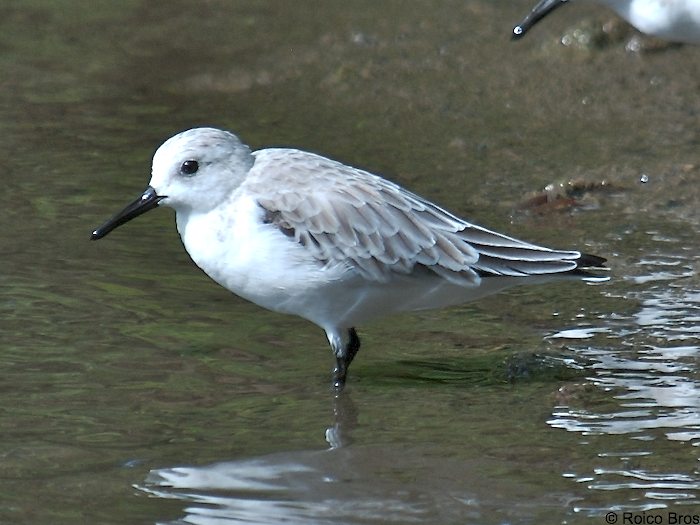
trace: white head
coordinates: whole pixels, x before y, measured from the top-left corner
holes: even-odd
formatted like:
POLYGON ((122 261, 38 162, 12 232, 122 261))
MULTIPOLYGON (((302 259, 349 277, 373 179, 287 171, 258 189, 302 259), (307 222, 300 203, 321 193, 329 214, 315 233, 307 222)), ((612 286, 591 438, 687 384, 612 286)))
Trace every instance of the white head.
POLYGON ((187 208, 199 211, 207 211, 217 205, 240 185, 253 164, 254 159, 249 148, 230 132, 212 128, 195 128, 180 133, 169 139, 158 148, 153 157, 152 174, 150 185, 161 198, 161 204, 176 208, 187 208))
POLYGON ((150 185, 141 196, 92 232, 92 239, 96 240, 105 236, 116 227, 161 204, 175 208, 176 210, 206 212, 217 206, 233 192, 243 181, 254 162, 250 149, 230 132, 212 128, 196 128, 177 134, 162 144, 154 154, 150 185))

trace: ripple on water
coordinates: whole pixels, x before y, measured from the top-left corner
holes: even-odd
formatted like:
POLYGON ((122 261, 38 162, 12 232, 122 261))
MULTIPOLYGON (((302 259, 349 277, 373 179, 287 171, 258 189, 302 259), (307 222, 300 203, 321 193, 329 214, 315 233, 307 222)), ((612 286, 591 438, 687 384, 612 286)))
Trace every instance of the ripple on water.
POLYGON ((552 427, 587 436, 586 444, 599 446, 597 467, 564 473, 564 477, 586 485, 592 491, 590 501, 580 502, 574 511, 591 515, 601 515, 609 511, 647 511, 670 508, 676 505, 696 504, 700 483, 696 447, 700 445, 700 385, 698 368, 700 322, 700 292, 694 270, 694 260, 681 256, 647 256, 639 263, 643 273, 624 279, 635 286, 619 293, 618 298, 637 302, 636 310, 602 317, 602 322, 562 330, 549 336, 548 340, 553 343, 569 342, 577 360, 585 360, 590 374, 586 381, 604 395, 589 399, 566 395, 547 422, 552 427), (598 505, 596 494, 615 493, 617 503, 611 509, 610 500, 598 505), (620 440, 611 441, 612 436, 628 436, 630 445, 628 449, 619 449, 620 440))

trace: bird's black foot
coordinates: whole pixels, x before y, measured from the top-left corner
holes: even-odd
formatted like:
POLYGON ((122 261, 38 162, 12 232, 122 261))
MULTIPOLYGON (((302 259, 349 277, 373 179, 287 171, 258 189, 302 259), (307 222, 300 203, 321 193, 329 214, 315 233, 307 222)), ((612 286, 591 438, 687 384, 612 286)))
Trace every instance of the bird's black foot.
POLYGON ((350 364, 360 348, 360 340, 354 328, 350 328, 348 332, 349 337, 348 342, 344 349, 340 352, 336 354, 336 365, 332 373, 332 389, 337 392, 342 391, 346 382, 347 372, 350 364))

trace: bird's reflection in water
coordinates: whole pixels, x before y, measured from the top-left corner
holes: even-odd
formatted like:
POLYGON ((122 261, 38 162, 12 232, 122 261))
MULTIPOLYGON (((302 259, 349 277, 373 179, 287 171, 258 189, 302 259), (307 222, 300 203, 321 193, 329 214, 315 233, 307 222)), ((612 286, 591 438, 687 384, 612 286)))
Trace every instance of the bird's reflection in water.
POLYGON ((152 470, 143 485, 136 488, 160 498, 178 499, 188 502, 185 517, 172 523, 218 524, 228 520, 256 524, 299 523, 320 524, 344 522, 385 523, 390 513, 391 521, 406 522, 423 521, 426 517, 425 502, 408 491, 397 492, 394 486, 383 487, 381 482, 369 490, 365 481, 367 464, 384 465, 388 460, 383 452, 363 450, 358 452, 349 447, 352 432, 357 423, 358 411, 349 394, 345 392, 334 395, 332 399, 333 424, 325 430, 325 436, 330 448, 323 450, 307 450, 277 453, 256 458, 222 462, 200 467, 176 467, 152 470))
POLYGON ((311 525, 472 523, 543 522, 543 513, 550 517, 559 512, 556 521, 564 521, 571 503, 581 499, 575 484, 557 491, 544 491, 535 483, 523 483, 522 477, 511 474, 530 464, 526 457, 523 464, 513 465, 513 456, 506 454, 507 460, 491 455, 468 450, 463 454, 448 453, 441 443, 416 441, 360 442, 354 432, 358 427, 360 405, 356 406, 349 391, 331 399, 332 424, 324 430, 329 447, 322 449, 289 451, 196 467, 177 467, 152 470, 139 489, 155 497, 183 502, 183 516, 177 521, 158 520, 159 525, 185 524, 210 525, 233 522, 261 525, 300 523, 311 525))
POLYGON ((349 394, 342 392, 334 394, 333 399, 332 408, 334 421, 333 425, 327 428, 325 434, 325 438, 331 450, 338 449, 350 445, 352 441, 351 436, 352 431, 356 428, 358 419, 358 409, 349 394))

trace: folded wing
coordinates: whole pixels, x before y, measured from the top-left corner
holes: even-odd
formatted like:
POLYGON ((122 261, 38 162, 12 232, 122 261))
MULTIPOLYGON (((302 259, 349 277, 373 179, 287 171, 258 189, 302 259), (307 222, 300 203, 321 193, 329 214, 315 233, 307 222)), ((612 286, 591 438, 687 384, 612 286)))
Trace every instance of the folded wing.
POLYGON ((374 175, 316 155, 296 150, 268 149, 255 152, 256 162, 245 185, 258 196, 257 202, 264 210, 264 220, 275 225, 291 239, 303 245, 323 264, 343 265, 357 272, 368 280, 386 282, 396 274, 409 274, 420 271, 430 271, 462 286, 474 286, 485 276, 525 276, 575 272, 585 274, 580 265, 596 267, 602 265, 604 259, 593 256, 582 256, 579 252, 553 250, 517 240, 469 223, 393 183, 374 175))

